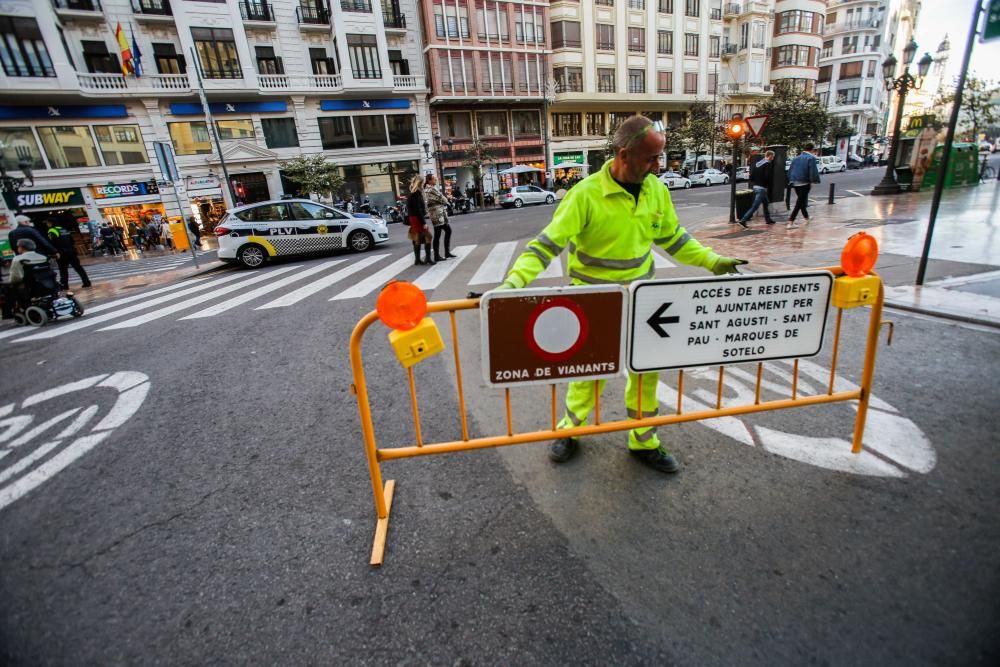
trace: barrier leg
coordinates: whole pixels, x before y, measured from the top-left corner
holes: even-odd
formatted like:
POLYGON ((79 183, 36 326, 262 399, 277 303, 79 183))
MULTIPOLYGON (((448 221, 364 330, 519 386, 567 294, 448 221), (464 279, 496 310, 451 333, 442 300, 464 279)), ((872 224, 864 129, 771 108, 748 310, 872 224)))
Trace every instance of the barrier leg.
POLYGON ((862 450, 862 443, 870 397, 872 388, 877 347, 881 325, 881 319, 884 297, 884 287, 880 282, 877 298, 872 307, 867 338, 863 372, 860 391, 861 395, 859 400, 852 446, 852 453, 859 454, 862 450))
POLYGON ((380 566, 384 559, 384 552, 387 535, 389 516, 394 492, 395 480, 388 480, 385 484, 384 491, 381 495, 385 510, 385 517, 379 517, 377 521, 375 534, 370 562, 371 566, 380 566))

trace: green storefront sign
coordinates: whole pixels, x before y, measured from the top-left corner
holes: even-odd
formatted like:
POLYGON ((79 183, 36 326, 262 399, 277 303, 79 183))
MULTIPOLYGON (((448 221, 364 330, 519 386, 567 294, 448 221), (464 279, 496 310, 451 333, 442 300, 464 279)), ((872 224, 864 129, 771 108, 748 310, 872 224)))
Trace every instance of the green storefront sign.
POLYGON ((31 209, 80 206, 84 206, 84 198, 79 188, 62 188, 58 189, 39 190, 12 192, 4 192, 4 198, 9 208, 13 211, 31 209))
POLYGON ((983 28, 981 40, 985 42, 1000 38, 1000 0, 991 0, 986 9, 986 17, 983 28))
POLYGON ((581 152, 576 152, 572 153, 554 153, 553 158, 556 165, 561 163, 572 162, 580 164, 584 164, 583 153, 581 152))

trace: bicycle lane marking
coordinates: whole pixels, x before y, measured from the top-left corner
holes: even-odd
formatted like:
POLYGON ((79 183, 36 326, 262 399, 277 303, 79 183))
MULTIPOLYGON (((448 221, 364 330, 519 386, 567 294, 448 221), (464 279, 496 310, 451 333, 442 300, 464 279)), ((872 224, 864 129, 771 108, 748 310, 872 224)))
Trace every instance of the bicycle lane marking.
POLYGON ((100 412, 100 405, 81 406, 66 410, 30 429, 25 431, 34 420, 34 414, 15 414, 15 402, 0 407, 0 459, 24 451, 31 450, 0 472, 0 510, 27 494, 64 469, 99 444, 137 413, 148 394, 151 385, 147 375, 135 371, 119 371, 109 375, 96 375, 31 395, 19 404, 20 410, 44 404, 57 397, 60 408, 70 401, 66 397, 75 392, 88 391, 84 405, 92 400, 91 390, 100 388, 117 390, 118 395, 108 411, 90 431, 72 440, 63 449, 56 451, 64 442, 85 428, 100 412), (74 420, 54 437, 32 448, 29 444, 43 434, 74 416, 74 420), (32 469, 39 461, 43 462, 32 469))

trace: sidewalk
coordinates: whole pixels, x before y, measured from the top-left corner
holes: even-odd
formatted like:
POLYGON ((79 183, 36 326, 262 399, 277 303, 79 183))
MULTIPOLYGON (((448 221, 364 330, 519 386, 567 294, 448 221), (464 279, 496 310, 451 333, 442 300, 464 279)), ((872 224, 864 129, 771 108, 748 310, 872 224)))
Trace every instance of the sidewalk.
POLYGON ((840 250, 850 236, 862 230, 876 238, 881 252, 876 267, 886 286, 886 306, 1000 328, 1000 183, 993 181, 974 187, 946 190, 940 204, 923 287, 914 286, 927 228, 932 192, 894 195, 837 198, 833 205, 827 203, 825 183, 814 189, 808 224, 800 216, 798 229, 786 229, 787 212, 783 201, 771 206, 777 225, 766 225, 760 212, 751 222, 748 231, 718 220, 728 220, 728 214, 719 215, 719 207, 709 207, 691 216, 696 220, 683 223, 719 253, 750 259, 752 272, 839 265, 840 250), (701 223, 697 218, 712 217, 701 223))

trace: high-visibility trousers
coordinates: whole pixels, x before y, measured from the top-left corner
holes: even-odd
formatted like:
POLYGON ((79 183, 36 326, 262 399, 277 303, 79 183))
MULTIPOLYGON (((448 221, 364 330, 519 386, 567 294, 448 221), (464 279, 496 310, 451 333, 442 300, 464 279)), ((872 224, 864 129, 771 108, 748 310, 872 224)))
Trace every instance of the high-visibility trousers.
MULTIPOLYGON (((556 427, 563 429, 586 424, 594 408, 597 397, 603 391, 606 380, 594 381, 570 382, 566 393, 566 414, 556 427)), ((642 410, 641 419, 658 415, 659 403, 656 396, 659 374, 657 372, 641 374, 642 410)), ((655 427, 649 427, 629 430, 628 445, 630 449, 656 449, 660 445, 655 427)), ((639 403, 639 375, 629 372, 625 394, 625 407, 630 418, 641 418, 638 411, 639 403)))

